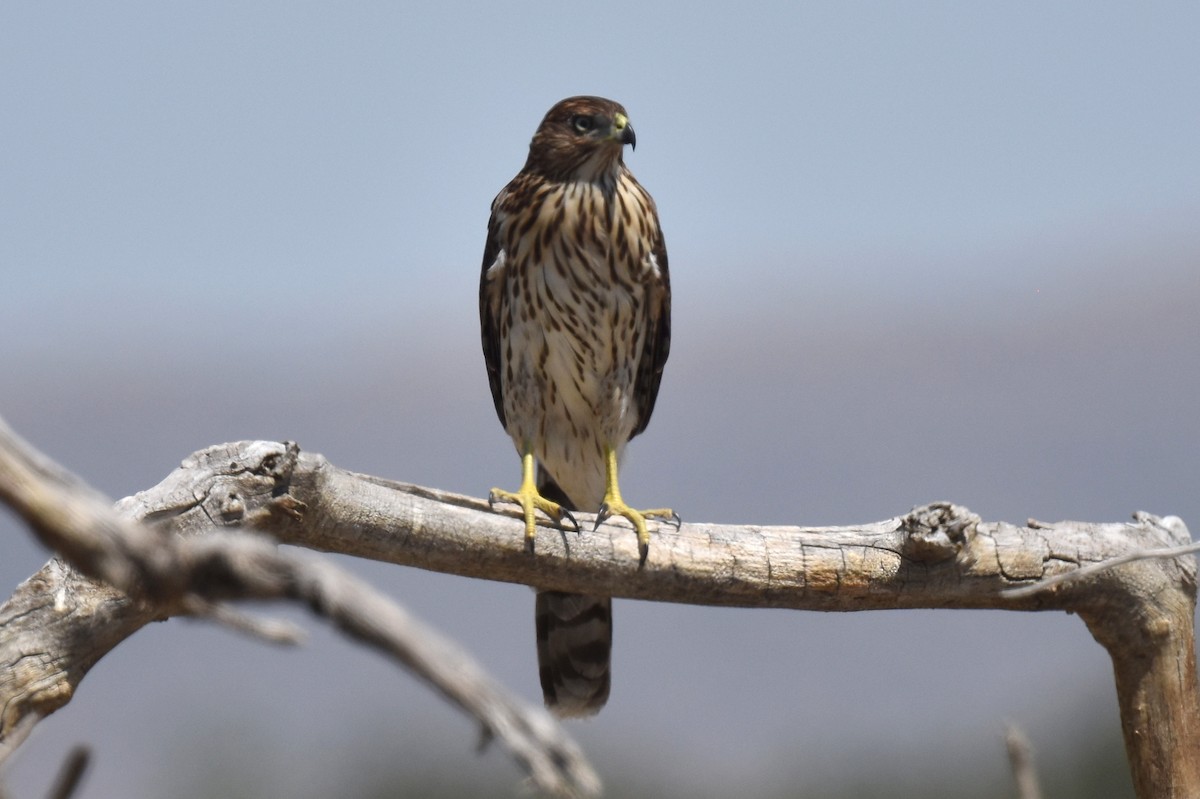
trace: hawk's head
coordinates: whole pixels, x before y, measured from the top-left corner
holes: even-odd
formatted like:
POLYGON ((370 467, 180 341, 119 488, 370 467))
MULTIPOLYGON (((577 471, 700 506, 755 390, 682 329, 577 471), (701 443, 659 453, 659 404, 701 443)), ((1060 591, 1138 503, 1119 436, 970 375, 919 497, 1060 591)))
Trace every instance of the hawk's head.
POLYGON ((523 171, 536 173, 552 180, 573 180, 600 181, 610 177, 614 180, 622 160, 622 151, 625 144, 636 146, 636 137, 623 107, 618 103, 601 97, 580 96, 564 99, 551 108, 542 121, 531 142, 529 156, 523 171))

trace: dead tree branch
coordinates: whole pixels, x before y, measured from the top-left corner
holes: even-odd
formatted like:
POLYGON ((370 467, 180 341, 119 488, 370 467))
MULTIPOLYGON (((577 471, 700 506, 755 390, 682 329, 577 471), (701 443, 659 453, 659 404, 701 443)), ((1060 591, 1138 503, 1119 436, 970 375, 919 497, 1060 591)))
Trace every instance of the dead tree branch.
MULTIPOLYGON (((1026 526, 984 521, 962 507, 939 502, 881 522, 849 527, 812 527, 693 524, 657 526, 647 562, 639 569, 635 536, 619 521, 603 524, 597 533, 576 535, 548 526, 539 529, 534 557, 525 551, 520 520, 490 512, 484 500, 351 473, 286 443, 240 442, 198 451, 156 487, 119 502, 122 514, 183 534, 222 525, 252 529, 291 544, 461 575, 599 595, 696 604, 837 611, 909 608, 978 608, 1064 611, 1079 614, 1112 657, 1127 751, 1138 797, 1188 797, 1200 794, 1200 727, 1193 626, 1196 564, 1194 557, 1140 559, 1103 568, 1076 580, 1042 586, 1032 595, 1012 596, 1005 592, 1136 552, 1184 546, 1191 538, 1180 519, 1139 514, 1129 523, 1032 523, 1026 526)), ((23 585, 0 613, 5 638, 37 633, 49 661, 25 666, 19 675, 0 647, 1 730, 9 730, 28 712, 51 712, 66 702, 82 674, 115 644, 149 620, 134 604, 91 599, 104 593, 53 562, 23 585), (79 608, 65 616, 46 605, 65 589, 82 595, 79 608)))
MULTIPOLYGON (((597 796, 600 782, 577 746, 544 710, 526 705, 492 680, 465 651, 418 621, 385 596, 351 574, 315 558, 283 554, 273 541, 254 533, 215 532, 207 535, 178 536, 162 518, 154 528, 137 522, 155 514, 117 514, 107 501, 20 441, 0 421, 0 497, 20 514, 46 544, 62 553, 79 572, 56 560, 23 584, 0 612, 0 691, 3 732, 26 733, 29 725, 67 701, 85 671, 125 634, 154 619, 178 615, 204 615, 274 639, 295 640, 292 631, 249 621, 222 603, 233 599, 292 600, 307 606, 349 636, 388 654, 481 722, 485 739, 499 738, 542 791, 561 796, 597 796), (85 643, 86 629, 67 621, 84 595, 83 612, 103 603, 99 623, 122 619, 98 645, 85 643), (45 604, 51 584, 55 593, 51 606, 45 604)), ((277 498, 275 512, 298 513, 286 498, 277 498)), ((188 530, 202 533, 206 524, 197 517, 188 530)), ((295 459, 295 447, 283 450, 282 460, 295 459)))
POLYGON ((1017 789, 1018 799, 1041 799, 1042 795, 1033 760, 1032 748, 1027 738, 1021 730, 1011 723, 1006 726, 1005 737, 1005 744, 1017 789))
POLYGON ((90 752, 86 747, 76 746, 69 753, 57 778, 48 795, 52 799, 68 799, 75 794, 87 769, 90 759, 90 752))

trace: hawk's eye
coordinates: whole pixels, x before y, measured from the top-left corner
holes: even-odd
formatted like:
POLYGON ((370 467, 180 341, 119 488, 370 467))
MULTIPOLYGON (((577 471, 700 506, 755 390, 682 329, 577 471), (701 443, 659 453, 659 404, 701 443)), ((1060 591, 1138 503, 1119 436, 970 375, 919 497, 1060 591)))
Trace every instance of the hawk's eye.
POLYGON ((592 130, 594 126, 594 121, 592 117, 583 115, 577 115, 571 119, 571 123, 575 130, 580 133, 586 133, 592 130))

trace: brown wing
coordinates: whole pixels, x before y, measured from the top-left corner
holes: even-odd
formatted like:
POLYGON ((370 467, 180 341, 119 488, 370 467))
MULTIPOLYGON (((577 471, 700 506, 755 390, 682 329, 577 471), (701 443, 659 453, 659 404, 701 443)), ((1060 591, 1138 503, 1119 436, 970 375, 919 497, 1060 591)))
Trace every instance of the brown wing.
POLYGON ((645 430, 654 409, 665 364, 669 354, 671 334, 671 297, 667 254, 664 239, 655 213, 651 205, 652 225, 655 238, 652 253, 659 269, 659 275, 652 279, 646 307, 648 318, 647 330, 634 387, 634 399, 638 414, 638 421, 631 438, 645 430))
POLYGON ((497 217, 502 199, 498 196, 493 203, 483 258, 479 293, 482 347, 490 386, 496 410, 502 425, 506 425, 503 397, 500 321, 501 301, 506 274, 504 265, 496 262, 502 255, 502 248, 499 239, 499 225, 497 217), (493 266, 497 267, 489 274, 493 266))

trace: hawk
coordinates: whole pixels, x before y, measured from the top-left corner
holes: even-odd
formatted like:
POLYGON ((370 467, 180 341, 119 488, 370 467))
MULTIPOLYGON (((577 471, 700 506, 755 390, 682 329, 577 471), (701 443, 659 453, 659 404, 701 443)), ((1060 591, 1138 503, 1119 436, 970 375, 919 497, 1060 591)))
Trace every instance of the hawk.
MULTIPOLYGON (((559 524, 566 520, 579 531, 571 510, 598 511, 596 526, 609 517, 624 516, 636 529, 641 564, 648 553, 647 516, 679 520, 671 509, 635 510, 625 503, 618 486, 618 466, 627 442, 645 429, 654 407, 670 344, 670 292, 667 255, 654 201, 623 163, 623 145, 636 146, 634 130, 622 105, 605 98, 582 96, 561 100, 545 116, 532 139, 524 168, 493 200, 480 282, 482 346, 496 411, 522 459, 522 482, 515 492, 492 489, 489 502, 511 502, 522 508, 527 546, 532 551, 538 510, 559 524)), ((591 715, 606 702, 610 687, 611 599, 542 590, 535 601, 539 675, 547 707, 561 716, 591 715)))

